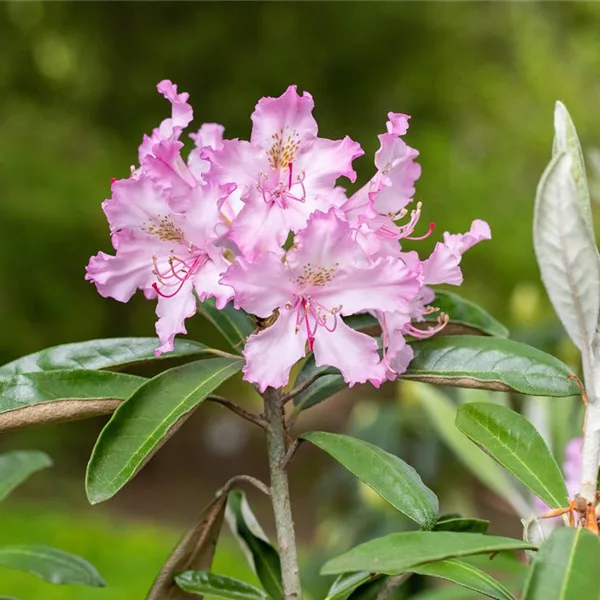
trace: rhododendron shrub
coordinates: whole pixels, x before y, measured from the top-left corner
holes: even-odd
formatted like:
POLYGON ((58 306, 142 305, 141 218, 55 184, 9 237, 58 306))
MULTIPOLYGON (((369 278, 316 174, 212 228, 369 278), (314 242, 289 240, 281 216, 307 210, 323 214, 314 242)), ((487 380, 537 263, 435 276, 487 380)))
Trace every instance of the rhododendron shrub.
MULTIPOLYGON (((353 162, 364 154, 358 141, 323 137, 313 116, 313 97, 291 85, 280 97, 261 98, 252 113, 249 140, 227 139, 224 126, 207 122, 183 136, 194 117, 188 94, 166 79, 157 88, 171 106, 170 115, 141 140, 137 165, 111 183, 110 197, 103 203, 113 250, 90 258, 86 275, 102 296, 127 303, 137 291, 156 304, 156 337, 95 340, 47 349, 0 367, 0 430, 112 413, 95 444, 86 474, 86 493, 92 505, 110 498, 126 485, 202 402, 216 402, 265 432, 270 479, 267 484, 247 473, 227 481, 178 544, 149 589, 148 600, 183 599, 192 594, 241 599, 300 599, 305 588, 324 590, 322 583, 301 581, 287 470, 302 440, 322 449, 403 516, 402 531, 368 541, 326 562, 320 573, 333 576, 327 599, 388 597, 411 576, 437 576, 495 599, 510 600, 513 592, 461 557, 519 551, 528 577, 523 598, 566 599, 600 595, 600 583, 583 581, 572 565, 593 565, 600 556, 597 483, 600 437, 596 327, 600 310, 600 261, 594 244, 585 173, 574 127, 562 104, 556 110, 554 157, 542 180, 536 202, 535 243, 543 279, 557 312, 582 354, 585 386, 563 362, 531 346, 509 339, 507 329, 476 304, 438 286, 462 284, 461 256, 481 241, 492 239, 489 225, 480 218, 465 224, 465 233, 436 233, 445 226, 424 223, 416 183, 421 176, 417 150, 407 144, 409 115, 389 111, 369 180, 357 184, 353 162), (487 535, 488 521, 444 512, 444 504, 408 463, 372 444, 350 436, 320 431, 298 432, 295 425, 299 413, 356 384, 404 387, 403 380, 417 380, 424 414, 461 460, 524 521, 523 539, 487 535), (588 403, 583 441, 568 448, 567 488, 555 459, 535 427, 520 414, 497 402, 455 403, 423 383, 559 398, 581 394, 588 403), (225 514, 262 588, 211 571, 212 559, 225 514), (278 548, 270 545, 240 487, 246 485, 271 497, 278 548), (263 399, 259 413, 216 393, 221 385, 239 372, 263 399), (231 348, 227 352, 184 337, 188 318, 208 319, 231 348), (557 527, 547 538, 533 533, 540 518, 562 517, 570 527, 557 527), (530 491, 530 497, 506 479, 503 467, 530 491), (152 365, 153 377, 139 375, 138 364, 152 365), (422 239, 435 236, 433 251, 424 251, 422 239), (462 438, 456 427, 495 460, 462 438)), ((30 571, 54 582, 103 583, 90 565, 70 555, 36 555, 13 548, 8 559, 0 547, 0 564, 30 571)), ((18 461, 5 468, 10 482, 26 476, 18 461)))

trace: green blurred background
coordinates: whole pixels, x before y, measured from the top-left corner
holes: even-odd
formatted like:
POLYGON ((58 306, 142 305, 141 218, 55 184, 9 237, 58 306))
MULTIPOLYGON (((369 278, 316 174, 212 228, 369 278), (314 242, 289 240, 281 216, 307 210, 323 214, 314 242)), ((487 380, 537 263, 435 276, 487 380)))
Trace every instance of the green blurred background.
MULTIPOLYGON (((155 91, 156 82, 168 77, 191 94, 197 128, 204 120, 223 123, 228 137, 248 137, 251 111, 260 96, 281 94, 291 82, 313 94, 322 137, 337 138, 347 134, 361 143, 367 155, 356 162, 362 182, 371 175, 373 154, 389 110, 412 114, 408 143, 419 150, 423 172, 416 195, 424 204, 424 222, 435 221, 438 229, 425 248, 444 230, 465 231, 474 217, 489 221, 494 237, 465 256, 463 294, 481 303, 510 327, 515 336, 554 351, 570 362, 574 358, 541 288, 531 242, 532 207, 536 184, 550 156, 554 100, 565 102, 577 124, 589 159, 600 142, 600 3, 304 2, 8 2, 0 3, 0 211, 0 363, 50 345, 101 337, 154 334, 153 305, 138 297, 127 305, 100 298, 82 276, 90 254, 111 248, 100 203, 109 193, 109 178, 126 176, 142 137, 167 115, 168 105, 155 91)), ((35 447, 50 451, 57 464, 51 475, 40 475, 1 511, 0 539, 54 543, 94 558, 108 580, 123 584, 123 598, 140 598, 183 525, 193 519, 200 505, 227 476, 244 471, 266 476, 261 437, 216 409, 196 415, 116 500, 92 509, 86 505, 82 483, 84 466, 100 422, 50 427, 2 437, 0 448, 35 447), (133 556, 141 548, 147 553, 125 569, 122 555, 133 556)), ((298 457, 292 476, 301 539, 306 543, 314 537, 316 492, 311 482, 332 465, 308 450, 298 457)), ((377 410, 378 405, 398 408, 394 388, 363 409, 355 397, 335 400, 329 409, 308 414, 302 426, 344 429, 350 410, 377 410)), ((47 586, 1 572, 0 584, 24 598, 120 598, 116 592, 55 591, 47 586)), ((417 412, 409 420, 417 445, 403 444, 436 483, 439 453, 417 412)), ((215 334, 198 318, 188 328, 199 339, 215 334)), ((374 398, 373 390, 362 388, 358 400, 374 398)), ((259 505, 257 511, 270 524, 267 507, 259 505)), ((226 564, 240 564, 238 554, 226 564)))

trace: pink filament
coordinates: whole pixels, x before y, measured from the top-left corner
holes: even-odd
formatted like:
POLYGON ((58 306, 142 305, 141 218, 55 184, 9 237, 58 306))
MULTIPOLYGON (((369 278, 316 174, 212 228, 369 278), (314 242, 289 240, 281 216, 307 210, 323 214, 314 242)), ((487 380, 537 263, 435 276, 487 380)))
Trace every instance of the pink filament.
POLYGON ((172 293, 166 293, 161 290, 156 282, 152 282, 152 288, 156 291, 158 295, 164 298, 171 298, 178 294, 184 285, 208 260, 208 255, 201 253, 193 259, 191 266, 187 262, 174 256, 170 257, 170 272, 162 273, 158 270, 158 266, 155 257, 153 258, 155 266, 154 272, 161 284, 166 287, 178 286, 172 293), (174 262, 176 261, 181 268, 176 272, 174 262), (173 278, 177 282, 170 283, 173 278), (184 274, 182 278, 181 273, 184 274))

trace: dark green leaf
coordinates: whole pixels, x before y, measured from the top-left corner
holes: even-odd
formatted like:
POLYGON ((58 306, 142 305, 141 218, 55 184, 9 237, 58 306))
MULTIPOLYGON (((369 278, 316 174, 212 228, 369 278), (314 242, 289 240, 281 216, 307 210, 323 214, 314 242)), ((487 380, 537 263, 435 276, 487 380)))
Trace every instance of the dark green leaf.
POLYGON ((576 395, 580 392, 574 380, 568 378, 572 370, 556 358, 528 345, 503 338, 461 335, 459 336, 442 336, 412 343, 414 358, 403 378, 443 385, 478 388, 501 391, 511 391, 532 395, 562 397, 576 395))
POLYGON ((103 369, 119 370, 137 364, 181 357, 191 358, 211 354, 211 349, 198 342, 178 339, 174 342, 174 351, 156 357, 154 352, 160 343, 157 338, 110 338, 62 345, 53 347, 25 356, 0 367, 0 377, 6 377, 23 373, 58 370, 103 369))
POLYGON ((423 564, 453 558, 477 554, 492 553, 504 550, 533 549, 534 545, 515 539, 471 533, 412 531, 392 534, 366 542, 327 562, 322 569, 322 574, 339 574, 347 572, 366 571, 389 574, 398 574, 423 564))
POLYGON ((522 600, 563 600, 598 599, 600 595, 600 579, 598 575, 598 566, 600 562, 600 541, 597 536, 582 528, 561 528, 555 530, 550 537, 541 547, 533 563, 522 600))
POLYGON ((45 468, 52 466, 52 461, 48 455, 39 451, 14 451, 0 455, 0 502, 4 499, 18 486, 26 480, 29 476, 45 468))
POLYGON ((404 385, 416 386, 414 390, 426 411, 430 422, 450 449, 454 452, 456 456, 478 479, 498 495, 503 498, 523 517, 529 516, 531 511, 529 504, 510 481, 505 471, 489 457, 475 447, 472 442, 461 433, 455 425, 456 407, 452 401, 436 387, 427 385, 409 384, 404 385))
POLYGON ((473 518, 453 517, 451 518, 440 518, 433 528, 433 531, 453 531, 467 533, 486 533, 489 525, 489 521, 483 519, 473 518))
POLYGON ((177 430, 203 400, 222 383, 241 369, 243 363, 242 359, 214 358, 191 363, 165 371, 142 386, 125 402, 121 404, 101 433, 94 448, 87 470, 86 487, 88 498, 92 504, 106 500, 118 492, 177 430))
POLYGON ((6 567, 16 570, 26 572, 52 583, 59 584, 80 584, 97 587, 102 587, 106 584, 93 566, 81 558, 56 549, 37 545, 16 545, 0 547, 0 566, 6 567))
POLYGON ((0 431, 13 429, 39 423, 62 422, 112 413, 123 400, 127 398, 147 380, 138 376, 103 371, 81 370, 58 370, 16 375, 0 380, 0 431))
POLYGON ((461 431, 531 490, 536 495, 552 508, 567 506, 567 492, 560 469, 541 436, 529 421, 519 414, 504 406, 488 403, 468 403, 460 406, 457 411, 456 424, 461 431))
POLYGON ((209 299, 199 305, 199 309, 203 316, 214 325, 237 353, 241 354, 246 338, 254 331, 256 327, 254 322, 248 314, 242 310, 236 310, 231 303, 227 304, 224 309, 220 310, 216 308, 214 299, 209 299))
POLYGON ((278 553, 270 543, 252 512, 246 500, 245 493, 238 491, 231 491, 229 495, 226 517, 228 523, 234 535, 237 539, 248 560, 250 565, 257 576, 268 595, 275 600, 282 600, 284 596, 281 577, 281 567, 278 553))
POLYGON ((509 334, 508 329, 478 305, 451 292, 436 290, 436 297, 430 305, 440 309, 439 312, 425 316, 425 324, 429 321, 435 321, 440 312, 448 315, 450 320, 444 331, 448 334, 473 332, 493 336, 506 338, 509 334))
POLYGON ((186 592, 197 594, 204 594, 228 600, 265 600, 269 597, 261 590, 252 585, 240 580, 206 571, 187 571, 176 576, 175 580, 178 586, 186 592))
POLYGON ((426 529, 430 529, 436 522, 439 515, 437 496, 425 486, 416 471, 398 457, 386 452, 372 444, 349 436, 322 432, 309 432, 300 436, 326 452, 398 510, 426 529))
POLYGON ((372 580, 375 576, 368 572, 358 572, 354 573, 346 573, 339 575, 331 586, 328 592, 325 600, 345 600, 355 590, 362 585, 372 580))
POLYGON ((462 586, 480 593, 496 600, 514 600, 512 594, 500 583, 483 571, 474 566, 462 561, 455 559, 448 559, 443 561, 431 563, 412 568, 411 571, 418 574, 445 579, 462 586))
POLYGON ((310 386, 294 398, 294 406, 296 411, 304 410, 313 406, 319 403, 345 388, 349 385, 344 381, 342 376, 338 373, 328 374, 322 374, 331 367, 317 367, 315 362, 314 355, 311 354, 302 366, 295 383, 296 386, 301 385, 316 376, 321 374, 310 386))

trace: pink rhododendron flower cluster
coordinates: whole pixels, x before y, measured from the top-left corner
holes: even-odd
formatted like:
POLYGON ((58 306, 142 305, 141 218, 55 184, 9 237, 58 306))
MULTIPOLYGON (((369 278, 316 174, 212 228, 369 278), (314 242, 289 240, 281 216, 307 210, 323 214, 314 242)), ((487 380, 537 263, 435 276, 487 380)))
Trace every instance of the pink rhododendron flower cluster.
POLYGON ((263 389, 286 385, 292 366, 309 351, 314 352, 316 364, 337 367, 349 384, 370 381, 376 386, 404 371, 413 356, 404 336, 429 337, 446 324, 442 316, 437 327, 422 330, 412 323, 423 320, 435 295, 429 285, 444 283, 458 285, 462 282, 461 255, 478 241, 491 238, 488 224, 477 219, 466 234, 445 235, 425 261, 414 251, 404 251, 402 242, 428 236, 416 234, 421 212, 421 203, 409 210, 421 170, 415 159, 419 153, 404 142, 409 116, 389 112, 386 131, 379 136, 380 147, 375 156, 376 174, 351 197, 338 183, 341 177, 355 182, 354 159, 364 154, 359 144, 349 138, 331 140, 319 137, 310 93, 299 95, 292 85, 278 98, 261 98, 253 112, 251 140, 225 139, 222 125, 205 124, 191 137, 195 144, 185 160, 180 137, 194 116, 186 94, 169 81, 162 81, 157 88, 172 105, 172 113, 139 147, 139 166, 125 179, 112 182, 112 196, 102 204, 111 229, 114 256, 101 252, 89 261, 86 278, 94 282, 100 294, 126 303, 137 289, 157 301, 157 333, 161 343, 156 354, 172 350, 175 335, 186 332, 184 321, 196 312, 196 301, 214 297, 220 310, 229 302, 260 318, 275 316, 274 323, 249 336, 244 350, 246 379, 263 389), (382 329, 382 349, 375 339, 348 326, 342 317, 368 312, 377 317, 382 329))

